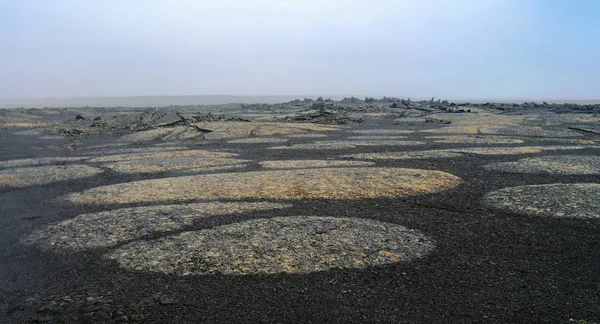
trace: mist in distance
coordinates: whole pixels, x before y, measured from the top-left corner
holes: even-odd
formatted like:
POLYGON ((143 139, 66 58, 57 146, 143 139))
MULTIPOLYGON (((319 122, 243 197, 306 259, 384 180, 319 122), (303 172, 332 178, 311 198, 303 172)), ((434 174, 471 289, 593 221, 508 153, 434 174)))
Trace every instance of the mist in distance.
POLYGON ((600 18, 600 2, 589 0, 520 0, 338 1, 148 1, 4 0, 0 4, 0 106, 23 105, 50 106, 54 103, 75 102, 85 105, 100 99, 126 107, 128 100, 146 101, 151 100, 174 104, 191 100, 190 104, 216 104, 218 100, 236 102, 284 101, 306 97, 383 96, 461 100, 553 100, 564 101, 600 99, 600 18))

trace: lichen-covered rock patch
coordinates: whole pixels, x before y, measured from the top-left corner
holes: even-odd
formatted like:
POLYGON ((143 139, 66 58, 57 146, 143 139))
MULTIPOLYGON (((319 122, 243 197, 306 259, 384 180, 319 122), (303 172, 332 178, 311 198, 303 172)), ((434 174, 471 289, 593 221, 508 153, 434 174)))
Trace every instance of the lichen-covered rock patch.
POLYGON ((106 258, 117 262, 121 267, 134 270, 179 275, 208 275, 212 274, 233 275, 245 275, 291 273, 306 273, 329 270, 336 268, 362 268, 393 263, 410 261, 425 255, 434 249, 434 242, 420 232, 394 224, 365 219, 326 217, 293 216, 267 219, 259 219, 215 227, 210 229, 187 232, 177 235, 150 241, 133 242, 107 254, 106 258))
POLYGON ((265 137, 253 137, 251 138, 244 138, 232 140, 231 140, 226 143, 237 144, 253 144, 272 143, 283 143, 289 141, 286 139, 281 138, 265 137))
POLYGON ((577 218, 592 218, 596 219, 600 217, 600 184, 592 183, 585 183, 563 184, 559 183, 555 184, 533 185, 505 188, 488 193, 484 198, 484 202, 489 206, 496 209, 504 210, 521 214, 545 216, 577 218))
POLYGON ((166 151, 159 150, 158 152, 136 153, 125 154, 109 155, 90 159, 89 162, 96 163, 118 162, 139 160, 146 159, 163 159, 187 157, 206 158, 226 158, 238 156, 238 154, 229 152, 225 152, 202 150, 194 150, 166 151))
POLYGON ((263 168, 272 169, 285 169, 292 168, 296 169, 311 168, 326 168, 330 167, 353 166, 369 166, 375 164, 372 162, 358 161, 336 160, 281 160, 279 161, 264 161, 259 163, 263 168))
POLYGON ((256 211, 288 208, 292 205, 266 202, 210 202, 203 203, 176 205, 166 205, 126 208, 79 215, 73 218, 48 225, 36 230, 21 241, 25 244, 38 247, 45 250, 51 250, 63 253, 69 253, 114 246, 122 242, 138 239, 147 235, 182 229, 193 224, 195 220, 212 216, 228 214, 238 214, 256 211))
POLYGON ((104 164, 103 166, 114 171, 122 173, 129 173, 133 174, 140 173, 151 173, 175 171, 188 170, 200 170, 204 169, 209 170, 214 167, 218 167, 239 166, 243 166, 243 163, 250 162, 249 160, 234 159, 228 158, 206 158, 189 156, 187 157, 159 158, 152 158, 118 162, 104 164))
POLYGON ((572 174, 589 175, 600 174, 600 156, 576 155, 578 156, 548 156, 532 158, 528 158, 513 162, 503 162, 495 163, 484 166, 485 170, 517 173, 546 174, 568 175, 572 174))
POLYGON ((59 166, 41 166, 33 167, 15 168, 0 170, 0 188, 6 187, 17 188, 39 185, 44 185, 60 181, 75 180, 93 176, 103 172, 101 169, 83 165, 63 165, 59 166))
POLYGON ((146 180, 98 187, 64 196, 67 201, 79 204, 122 204, 142 202, 171 201, 185 201, 199 199, 215 200, 220 199, 309 199, 313 198, 336 199, 352 199, 386 197, 397 197, 435 192, 456 186, 460 183, 460 179, 452 174, 436 171, 413 169, 356 167, 358 168, 332 168, 285 170, 213 174, 146 180))
POLYGON ((270 149, 276 150, 297 149, 307 150, 328 149, 346 149, 364 146, 404 146, 423 145, 426 143, 419 141, 393 140, 343 140, 339 141, 332 140, 328 141, 317 141, 313 143, 309 143, 288 145, 271 147, 270 149))
POLYGON ((372 153, 359 153, 340 156, 346 158, 374 160, 394 160, 417 159, 446 158, 451 158, 463 156, 465 154, 488 155, 509 155, 532 154, 548 151, 573 150, 583 149, 585 147, 577 146, 526 146, 522 147, 487 147, 467 148, 445 149, 417 151, 388 152, 372 153))

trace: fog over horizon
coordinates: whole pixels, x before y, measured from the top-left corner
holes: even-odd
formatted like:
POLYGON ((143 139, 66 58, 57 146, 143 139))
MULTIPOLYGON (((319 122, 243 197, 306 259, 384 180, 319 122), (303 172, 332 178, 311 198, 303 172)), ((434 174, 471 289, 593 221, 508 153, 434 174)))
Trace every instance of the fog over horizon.
POLYGON ((108 97, 139 97, 223 95, 280 98, 367 96, 383 96, 461 100, 600 100, 600 2, 592 0, 502 0, 356 1, 278 1, 274 0, 240 1, 210 1, 106 0, 97 2, 69 0, 4 0, 0 5, 0 106, 57 100, 108 97))

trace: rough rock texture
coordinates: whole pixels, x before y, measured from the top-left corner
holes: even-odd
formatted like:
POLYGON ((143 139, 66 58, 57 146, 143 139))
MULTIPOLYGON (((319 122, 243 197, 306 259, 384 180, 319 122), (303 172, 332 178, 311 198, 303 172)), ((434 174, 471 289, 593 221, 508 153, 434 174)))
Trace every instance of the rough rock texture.
POLYGON ((203 123, 193 124, 198 128, 211 131, 202 136, 206 139, 224 139, 240 137, 259 136, 269 136, 289 134, 293 134, 306 133, 310 131, 335 131, 339 130, 338 128, 308 123, 304 124, 284 123, 240 123, 231 122, 227 123, 203 123))
POLYGON ((96 168, 83 165, 65 165, 63 166, 44 166, 6 169, 0 171, 0 188, 6 187, 15 188, 22 188, 30 186, 44 185, 59 181, 75 180, 93 176, 103 172, 101 169, 96 168))
POLYGON ((286 139, 281 138, 259 137, 253 137, 251 138, 244 138, 232 140, 228 141, 228 143, 235 144, 254 144, 273 143, 283 143, 289 141, 286 139))
POLYGON ((565 175, 574 174, 585 175, 600 174, 600 156, 581 156, 548 156, 524 159, 514 162, 502 162, 490 164, 484 166, 485 170, 517 173, 548 174, 558 174, 565 175))
POLYGON ((374 160, 383 160, 388 159, 393 160, 416 159, 443 158, 448 158, 459 157, 465 154, 486 155, 515 155, 540 153, 548 151, 575 150, 584 149, 580 146, 524 146, 522 147, 486 147, 464 148, 432 150, 418 151, 394 152, 370 153, 360 153, 344 155, 343 158, 367 159, 374 160))
POLYGON ((163 159, 187 157, 206 158, 226 158, 238 156, 236 153, 201 150, 184 150, 172 151, 159 149, 155 151, 149 152, 132 153, 109 155, 90 159, 88 162, 99 163, 114 162, 131 161, 145 159, 163 159))
POLYGON ((303 273, 328 270, 334 268, 361 268, 383 264, 406 261, 423 256, 434 248, 433 242, 421 233, 398 225, 356 218, 313 217, 307 216, 293 216, 281 218, 260 219, 226 225, 204 230, 189 232, 152 241, 132 243, 106 255, 108 259, 116 260, 120 266, 141 271, 148 271, 182 275, 198 275, 213 274, 238 275, 289 273, 303 273))
POLYGON ((503 137, 493 136, 460 136, 456 135, 454 136, 429 136, 426 138, 432 139, 438 143, 457 143, 480 144, 521 144, 525 141, 521 139, 503 137))
POLYGON ((295 144, 291 144, 283 146, 278 146, 272 147, 269 149, 277 150, 300 149, 304 150, 327 149, 346 149, 364 146, 412 146, 425 144, 424 142, 418 141, 394 140, 352 140, 336 141, 331 140, 327 141, 317 141, 313 143, 295 144))
POLYGON ((484 201, 490 207, 522 214, 545 216, 576 218, 600 218, 600 184, 592 183, 577 183, 573 184, 554 184, 534 185, 505 188, 491 192, 485 196, 484 201))
POLYGON ((251 203, 241 202, 222 203, 217 202, 177 205, 163 205, 144 207, 125 208, 89 214, 84 214, 40 228, 22 240, 25 245, 32 245, 44 250, 50 250, 62 253, 71 253, 98 248, 115 246, 120 243, 142 238, 149 235, 183 229, 193 224, 194 220, 218 215, 247 213, 252 211, 288 208, 292 205, 262 202, 251 203))
POLYGON ((85 157, 48 157, 44 158, 32 158, 12 160, 0 161, 0 169, 4 168, 23 167, 33 166, 52 165, 60 165, 73 162, 80 162, 86 159, 85 157))
POLYGON ((190 170, 204 170, 208 171, 229 169, 235 167, 240 167, 250 160, 246 160, 226 158, 207 158, 188 156, 186 157, 152 158, 141 159, 103 164, 103 167, 107 168, 116 172, 137 174, 175 171, 190 170))
POLYGON ((335 168, 267 171, 224 174, 216 174, 148 180, 93 188, 79 193, 73 193, 63 198, 67 201, 80 204, 101 204, 124 203, 201 199, 305 199, 315 198, 338 199, 352 199, 386 197, 397 197, 435 192, 456 186, 461 182, 456 176, 444 172, 412 169, 390 168, 364 168, 335 168))
POLYGON ((259 162, 259 165, 264 168, 271 169, 280 169, 295 168, 299 169, 306 168, 324 168, 331 167, 354 166, 367 166, 374 165, 374 162, 355 161, 333 160, 283 160, 279 161, 267 161, 259 162))
POLYGON ((297 122, 323 124, 339 124, 360 123, 364 120, 360 116, 351 114, 342 109, 330 109, 334 106, 327 107, 323 104, 314 104, 311 110, 301 111, 289 116, 282 118, 283 121, 288 122, 297 122))

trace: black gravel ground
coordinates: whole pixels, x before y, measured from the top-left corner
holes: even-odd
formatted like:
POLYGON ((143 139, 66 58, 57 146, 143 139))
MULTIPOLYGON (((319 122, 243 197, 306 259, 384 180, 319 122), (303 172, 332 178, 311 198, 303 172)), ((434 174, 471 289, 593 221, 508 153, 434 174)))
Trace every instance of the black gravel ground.
MULTIPOLYGON (((600 149, 588 148, 582 150, 550 152, 537 154, 485 156, 468 154, 455 158, 419 160, 377 160, 375 166, 413 168, 444 171, 464 179, 459 186, 439 193, 395 199, 293 201, 293 208, 198 219, 188 230, 228 224, 256 217, 280 217, 295 215, 360 217, 398 224, 421 232, 435 241, 435 250, 420 259, 357 270, 342 269, 294 275, 288 274, 241 276, 214 275, 202 276, 182 276, 126 270, 103 258, 103 249, 63 255, 20 245, 21 238, 40 226, 86 213, 108 210, 123 206, 87 206, 51 203, 53 198, 97 186, 158 177, 162 175, 126 175, 110 172, 86 179, 18 189, 0 189, 0 323, 98 323, 109 322, 170 323, 330 322, 439 323, 571 323, 575 321, 600 322, 600 217, 583 219, 530 216, 492 209, 482 203, 482 197, 490 191, 513 186, 553 183, 600 183, 600 175, 573 175, 527 174, 486 171, 482 166, 494 162, 507 162, 533 156, 556 155, 599 155, 600 149)), ((483 146, 435 143, 413 147, 360 147, 353 149, 315 151, 309 150, 267 150, 272 144, 228 144, 224 140, 200 146, 204 149, 239 149, 240 158, 255 161, 290 159, 314 159, 335 158, 349 153, 394 151, 483 146)), ((39 144, 35 136, 16 136, 11 130, 0 130, 0 159, 58 155, 55 151, 29 149, 39 144)), ((374 118, 344 131, 330 135, 328 141, 355 135, 349 130, 378 128, 415 129, 437 127, 429 125, 394 125, 390 121, 374 118)), ((432 133, 408 134, 407 140, 421 140, 432 133)), ((96 144, 111 140, 98 135, 86 141, 96 144)), ((236 173, 260 169, 256 162, 236 173)), ((316 139, 289 139, 295 143, 309 143, 316 139)), ((583 133, 587 139, 600 139, 597 134, 583 133)), ((44 145, 68 140, 44 140, 44 145)))

